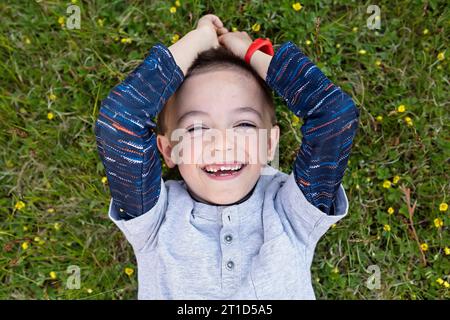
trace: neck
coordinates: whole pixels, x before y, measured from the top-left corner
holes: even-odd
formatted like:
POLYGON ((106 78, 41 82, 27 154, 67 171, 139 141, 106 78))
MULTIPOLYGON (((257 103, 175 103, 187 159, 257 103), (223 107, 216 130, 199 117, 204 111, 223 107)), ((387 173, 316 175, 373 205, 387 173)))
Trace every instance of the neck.
POLYGON ((210 202, 207 201, 199 198, 187 187, 187 190, 188 192, 191 196, 194 199, 198 202, 214 206, 230 206, 239 204, 249 199, 253 193, 259 180, 258 178, 258 180, 250 191, 241 199, 233 203, 227 204, 218 204, 210 202))

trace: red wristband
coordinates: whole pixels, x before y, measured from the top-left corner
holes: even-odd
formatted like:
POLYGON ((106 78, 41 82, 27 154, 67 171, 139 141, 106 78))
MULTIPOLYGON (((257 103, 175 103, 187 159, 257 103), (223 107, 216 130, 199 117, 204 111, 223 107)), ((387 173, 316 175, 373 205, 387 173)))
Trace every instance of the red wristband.
POLYGON ((274 55, 274 50, 271 42, 270 39, 266 38, 265 39, 261 38, 256 38, 249 47, 247 51, 244 59, 246 63, 250 64, 250 60, 255 51, 259 50, 263 52, 272 56, 274 55))

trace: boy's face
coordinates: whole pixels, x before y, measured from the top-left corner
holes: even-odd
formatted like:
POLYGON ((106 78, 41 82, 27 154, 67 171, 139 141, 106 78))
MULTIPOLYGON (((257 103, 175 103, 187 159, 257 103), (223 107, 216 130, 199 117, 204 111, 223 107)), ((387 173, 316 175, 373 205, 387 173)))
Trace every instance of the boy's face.
POLYGON ((186 79, 175 97, 171 97, 165 111, 167 131, 165 135, 158 135, 157 139, 158 147, 168 167, 173 168, 176 164, 190 192, 197 199, 219 205, 227 205, 240 200, 251 190, 257 181, 265 164, 273 158, 279 139, 279 127, 271 124, 270 113, 265 103, 262 90, 254 78, 232 69, 227 69, 195 74, 186 79))

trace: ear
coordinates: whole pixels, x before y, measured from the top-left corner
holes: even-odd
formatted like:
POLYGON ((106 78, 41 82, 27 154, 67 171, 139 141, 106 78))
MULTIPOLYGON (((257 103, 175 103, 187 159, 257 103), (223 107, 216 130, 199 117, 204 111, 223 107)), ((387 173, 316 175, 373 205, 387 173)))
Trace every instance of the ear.
POLYGON ((270 130, 270 135, 268 143, 268 160, 271 161, 272 161, 275 155, 275 150, 276 152, 279 141, 280 133, 280 129, 278 125, 274 125, 270 130))
POLYGON ((164 135, 157 135, 157 146, 159 151, 162 155, 167 166, 167 167, 171 168, 175 167, 176 164, 172 161, 171 156, 172 147, 168 138, 164 135))

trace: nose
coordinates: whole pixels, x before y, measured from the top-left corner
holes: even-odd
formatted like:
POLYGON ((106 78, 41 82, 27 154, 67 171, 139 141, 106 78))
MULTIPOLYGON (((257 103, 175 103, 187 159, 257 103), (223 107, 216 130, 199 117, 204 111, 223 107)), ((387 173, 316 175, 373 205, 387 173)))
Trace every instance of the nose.
POLYGON ((216 153, 217 150, 219 152, 225 150, 226 152, 232 150, 233 150, 234 144, 234 137, 231 133, 231 132, 226 133, 228 132, 225 130, 218 130, 217 133, 220 133, 214 136, 213 141, 213 149, 216 153))

